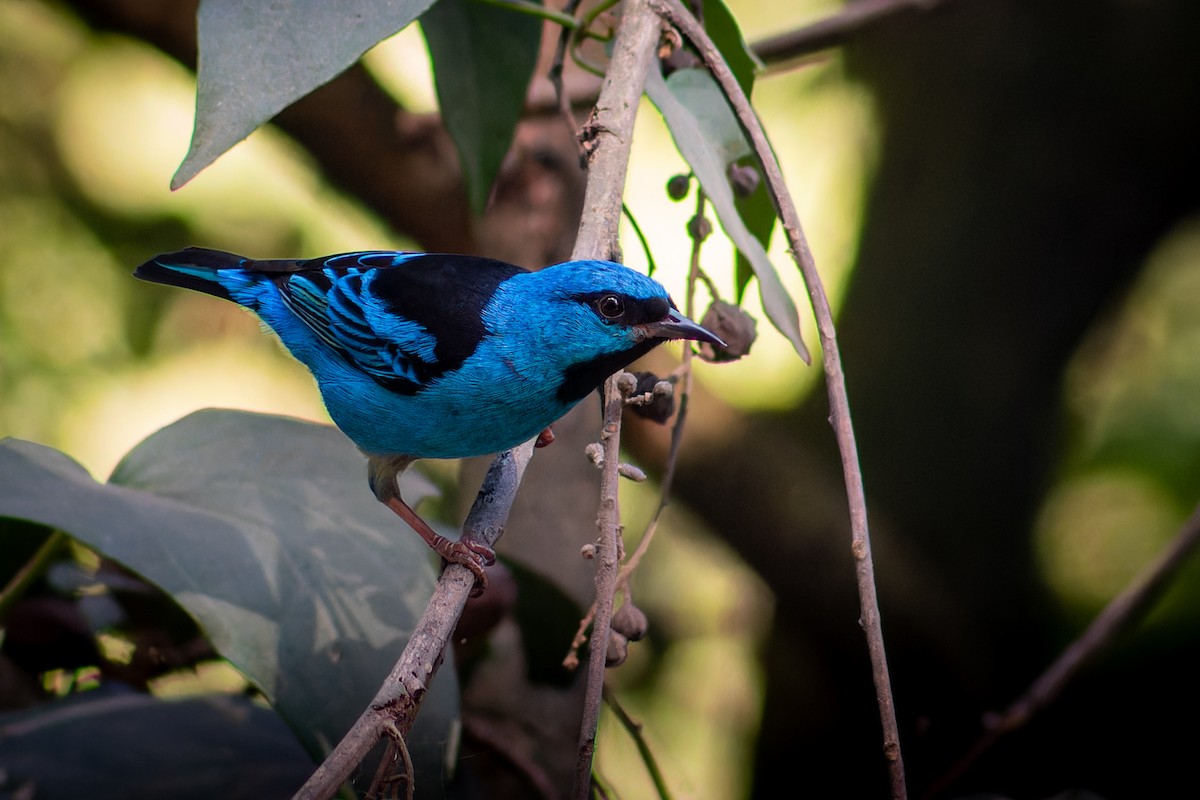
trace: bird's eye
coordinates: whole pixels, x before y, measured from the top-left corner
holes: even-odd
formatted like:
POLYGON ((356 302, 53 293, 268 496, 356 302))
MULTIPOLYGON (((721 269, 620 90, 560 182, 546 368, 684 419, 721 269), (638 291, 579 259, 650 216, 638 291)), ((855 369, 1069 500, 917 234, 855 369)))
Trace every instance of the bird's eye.
POLYGON ((596 300, 596 307, 601 316, 611 320, 620 317, 624 312, 624 305, 621 299, 615 295, 606 295, 596 300))

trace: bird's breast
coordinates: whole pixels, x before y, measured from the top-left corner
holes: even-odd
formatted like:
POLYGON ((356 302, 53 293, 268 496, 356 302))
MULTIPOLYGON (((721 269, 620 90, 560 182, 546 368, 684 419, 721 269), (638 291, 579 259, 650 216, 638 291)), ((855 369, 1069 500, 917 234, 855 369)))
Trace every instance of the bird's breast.
POLYGON ((328 374, 318 381, 331 418, 361 449, 378 454, 403 454, 420 458, 456 458, 495 453, 529 440, 565 413, 572 406, 557 400, 557 383, 532 375, 512 358, 493 358, 480 365, 473 356, 458 369, 443 375, 413 394, 397 394, 355 370, 338 370, 337 365, 329 365, 328 374))

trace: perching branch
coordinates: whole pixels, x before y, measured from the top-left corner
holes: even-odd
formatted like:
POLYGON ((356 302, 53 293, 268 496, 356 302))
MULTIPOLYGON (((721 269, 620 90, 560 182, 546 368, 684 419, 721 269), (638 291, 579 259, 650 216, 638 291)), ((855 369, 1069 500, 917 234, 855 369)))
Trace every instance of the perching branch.
MULTIPOLYGON (((625 590, 630 576, 637 567, 654 539, 661 516, 669 503, 691 394, 692 376, 691 364, 693 353, 691 347, 684 347, 682 354, 681 365, 673 372, 682 378, 680 387, 675 390, 677 406, 671 431, 666 464, 660 483, 659 501, 633 552, 622 562, 613 592, 625 590)), ((688 318, 693 318, 696 281, 708 279, 700 268, 699 255, 703 239, 694 234, 684 312, 688 318)), ((585 633, 596 612, 596 605, 594 601, 582 620, 563 665, 574 670, 578 663, 577 651, 586 640, 585 633)), ((697 218, 704 214, 705 196, 702 190, 697 193, 697 218)), ((715 288, 708 284, 713 300, 717 299, 715 288)))
MULTIPOLYGON (((611 58, 595 109, 580 135, 588 154, 589 168, 582 219, 572 258, 620 260, 618 232, 634 119, 644 88, 645 78, 653 62, 660 28, 658 20, 643 0, 629 0, 625 3, 611 58)), ((586 800, 590 793, 592 760, 601 705, 607 647, 619 566, 620 517, 617 496, 621 413, 625 403, 613 377, 604 384, 603 468, 599 516, 600 542, 597 551, 596 612, 593 620, 588 675, 573 794, 579 800, 586 800)))
MULTIPOLYGON (((333 796, 380 739, 386 736, 408 736, 424 697, 442 661, 442 654, 456 626, 474 582, 474 577, 470 570, 460 564, 451 564, 443 571, 435 590, 402 655, 370 704, 347 734, 294 796, 295 800, 325 800, 333 796)), ((497 456, 488 471, 463 528, 463 535, 471 535, 492 548, 501 536, 520 481, 532 455, 534 444, 530 441, 497 456)))
POLYGON ((676 0, 647 0, 651 9, 680 30, 693 45, 727 97, 756 154, 791 249, 807 287, 815 315, 824 358, 824 368, 831 409, 831 420, 841 455, 852 533, 851 547, 855 562, 861 610, 860 622, 866 634, 883 733, 883 752, 888 765, 893 798, 905 798, 907 794, 898 730, 875 587, 864 489, 832 312, 793 201, 784 182, 781 169, 763 129, 747 98, 719 52, 695 18, 676 0))

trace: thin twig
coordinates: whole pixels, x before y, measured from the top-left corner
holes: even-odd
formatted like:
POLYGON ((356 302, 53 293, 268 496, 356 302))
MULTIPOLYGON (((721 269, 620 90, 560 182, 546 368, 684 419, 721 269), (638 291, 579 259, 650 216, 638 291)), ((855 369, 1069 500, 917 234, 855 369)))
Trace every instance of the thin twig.
MULTIPOLYGON (((682 378, 682 389, 677 391, 677 408, 674 419, 666 464, 660 486, 659 502, 633 552, 622 564, 616 580, 614 594, 624 589, 631 575, 648 549, 655 535, 662 514, 669 504, 672 485, 678 462, 678 455, 686 419, 692 379, 691 363, 693 352, 690 346, 684 346, 681 364, 674 372, 682 378)), ((585 634, 596 613, 596 605, 594 601, 582 618, 563 663, 564 668, 574 670, 578 665, 578 650, 587 640, 585 634)), ((698 278, 708 283, 699 265, 700 240, 694 236, 684 314, 690 318, 694 318, 694 302, 695 284, 698 278)), ((704 196, 702 192, 698 196, 696 215, 703 214, 704 196)), ((709 282, 709 290, 714 289, 709 282)))
POLYGON ((643 726, 631 717, 611 692, 606 691, 604 695, 605 700, 623 726, 630 735, 634 742, 660 797, 664 800, 671 800, 672 795, 650 747, 643 734, 643 726))
MULTIPOLYGON (((333 796, 383 735, 396 731, 400 736, 407 736, 415 720, 423 699, 441 663, 445 646, 453 632, 475 580, 470 570, 459 564, 451 564, 442 572, 435 590, 402 655, 368 707, 350 730, 295 795, 293 800, 325 800, 333 796)), ((497 456, 488 471, 463 528, 463 533, 493 547, 501 535, 524 471, 533 454, 533 440, 497 456)))
POLYGON ((397 784, 403 781, 405 789, 405 800, 413 800, 415 789, 415 776, 411 756, 403 735, 394 724, 386 723, 382 727, 382 734, 388 738, 387 752, 381 761, 371 785, 366 794, 368 800, 382 796, 385 791, 388 796, 394 797, 398 796, 397 784), (403 770, 398 773, 393 771, 397 763, 401 764, 403 770))
POLYGON ((985 717, 985 733, 960 760, 926 791, 926 796, 936 795, 964 774, 971 765, 1002 738, 1024 726, 1037 713, 1052 703, 1081 669, 1122 634, 1130 629, 1150 611, 1200 542, 1200 505, 1198 505, 1170 543, 1099 613, 1091 623, 1030 686, 1025 692, 1002 713, 985 717))
POLYGON ((625 218, 629 223, 642 248, 644 254, 647 260, 647 273, 652 276, 657 268, 649 242, 637 220, 625 203, 622 203, 622 211, 625 218))
POLYGON ((772 69, 825 50, 842 45, 853 36, 903 13, 929 10, 947 0, 859 0, 843 5, 838 12, 809 25, 753 43, 751 47, 756 56, 772 69))
POLYGON ((883 735, 883 753, 888 766, 892 796, 898 800, 908 795, 874 579, 865 496, 834 322, 826 293, 774 152, 752 107, 718 50, 698 23, 676 0, 647 0, 653 10, 678 28, 693 45, 727 97, 757 156, 793 255, 805 281, 813 307, 824 357, 824 368, 831 411, 831 421, 841 456, 852 532, 851 548, 854 557, 861 612, 860 622, 866 634, 883 735))
MULTIPOLYGON (((678 461, 678 454, 687 415, 687 406, 691 388, 692 373, 691 369, 692 351, 690 346, 685 346, 679 371, 682 378, 682 388, 677 397, 678 406, 672 429, 667 463, 661 483, 658 504, 636 548, 622 566, 617 577, 616 592, 624 589, 632 573, 637 567, 653 539, 663 512, 669 504, 672 485, 678 461)), ((603 696, 632 737, 661 797, 668 800, 671 794, 655 758, 642 733, 642 726, 630 717, 613 694, 606 686, 603 696)), ((685 316, 694 317, 694 302, 695 286, 700 272, 700 249, 704 240, 694 235, 685 303, 685 316)), ((703 216, 705 201, 703 192, 698 192, 696 216, 703 216)), ((591 617, 595 612, 595 603, 587 616, 591 617)), ((633 602, 628 596, 625 602, 633 602)))
MULTIPOLYGON (((618 589, 623 587, 651 544, 662 514, 670 502, 670 496, 677 467, 679 450, 687 417, 688 402, 691 392, 693 351, 691 345, 685 341, 677 374, 681 377, 680 388, 676 393, 677 407, 672 427, 667 459, 660 485, 659 500, 654 513, 635 549, 623 566, 618 577, 618 589)), ((702 273, 700 266, 700 253, 703 241, 701 237, 693 236, 684 312, 685 316, 695 319, 695 286, 698 278, 702 273)), ((703 216, 706 198, 703 191, 698 191, 695 217, 703 216)))
POLYGON ((576 30, 579 26, 579 21, 575 19, 569 7, 560 12, 555 11, 530 0, 476 0, 482 3, 535 17, 539 19, 556 23, 565 29, 576 30))
MULTIPOLYGON (((579 26, 569 28, 564 26, 560 31, 553 59, 548 72, 549 79, 554 88, 558 111, 567 126, 571 136, 575 138, 581 163, 585 163, 585 151, 578 137, 579 126, 573 111, 572 99, 567 93, 564 86, 563 77, 567 49, 579 26)), ((568 0, 563 9, 563 13, 573 15, 580 0, 568 0)))
POLYGON ((568 49, 572 59, 582 69, 598 76, 602 76, 606 73, 603 68, 591 62, 583 56, 579 49, 584 39, 592 39, 605 42, 612 40, 611 34, 598 34, 593 29, 593 25, 598 18, 617 4, 620 0, 605 0, 585 12, 577 28, 573 31, 569 41, 568 49))
POLYGON ((527 780, 538 798, 542 800, 556 800, 559 796, 558 789, 544 769, 529 755, 521 751, 510 733, 493 724, 487 719, 479 714, 464 714, 462 720, 464 731, 467 735, 485 745, 497 756, 504 759, 527 780))
MULTIPOLYGON (((609 65, 589 127, 593 137, 590 144, 589 169, 581 224, 572 258, 621 260, 618 236, 622 201, 635 117, 658 42, 659 21, 642 0, 626 0, 609 65)), ((586 800, 590 792, 592 762, 599 718, 608 638, 617 578, 620 519, 617 497, 621 412, 625 404, 613 378, 608 378, 603 389, 605 465, 602 474, 598 524, 601 539, 597 555, 596 592, 597 610, 593 621, 588 676, 572 796, 578 800, 586 800)))

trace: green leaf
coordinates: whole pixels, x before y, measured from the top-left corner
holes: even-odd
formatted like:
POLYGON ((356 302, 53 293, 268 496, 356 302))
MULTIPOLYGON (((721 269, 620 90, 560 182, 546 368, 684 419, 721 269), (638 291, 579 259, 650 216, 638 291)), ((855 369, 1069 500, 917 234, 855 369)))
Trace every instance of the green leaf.
POLYGON ((537 61, 543 23, 536 17, 470 0, 442 0, 420 19, 430 55, 442 118, 458 150, 471 204, 478 214, 484 210, 490 191, 511 143, 537 61))
MULTIPOLYGON (((752 235, 760 242, 764 249, 768 249, 777 218, 776 211, 766 187, 765 181, 761 180, 754 191, 747 196, 735 195, 735 209, 752 235)), ((754 269, 749 259, 739 250, 736 255, 735 266, 735 300, 740 304, 744 297, 745 290, 754 274, 754 269)), ((749 157, 739 160, 739 164, 752 165, 755 169, 759 169, 756 159, 749 157)))
POLYGON ((722 0, 703 0, 703 17, 705 31, 719 51, 737 80, 747 98, 751 97, 755 75, 764 67, 745 40, 735 18, 722 0))
MULTIPOLYGON (((214 410, 195 413, 147 438, 120 463, 107 485, 96 483, 81 466, 56 450, 11 438, 0 442, 0 516, 37 522, 64 531, 165 589, 204 629, 215 647, 262 689, 311 754, 319 757, 341 738, 369 702, 399 656, 432 591, 434 578, 428 547, 369 493, 363 457, 337 429, 273 416, 214 410)), ((428 774, 440 774, 444 748, 457 715, 457 690, 452 669, 442 669, 430 690, 409 746, 428 774)), ((410 471, 401 483, 405 499, 414 505, 431 491, 427 481, 410 471)))
MULTIPOLYGON (((730 68, 747 98, 751 97, 756 74, 764 67, 743 37, 736 20, 722 0, 705 0, 703 7, 704 28, 730 68)), ((735 196, 735 208, 749 231, 767 249, 778 217, 765 186, 759 187, 747 197, 735 196)), ((739 304, 744 296, 744 292, 754 272, 748 258, 738 250, 735 261, 735 299, 739 304)), ((744 164, 755 164, 752 158, 739 161, 744 164)))
POLYGON ((729 164, 751 151, 739 124, 719 87, 706 70, 690 69, 675 71, 665 81, 658 69, 651 69, 647 75, 646 93, 663 116, 679 151, 692 169, 714 209, 722 227, 740 253, 745 256, 758 279, 761 301, 768 319, 788 339, 805 362, 811 364, 811 358, 800 334, 797 308, 770 261, 763 245, 748 228, 738 213, 733 192, 725 173, 729 164))
POLYGON ((173 190, 185 184, 225 152, 299 98, 336 77, 377 43, 401 30, 427 10, 434 0, 351 0, 333 3, 322 0, 202 0, 197 17, 198 54, 196 120, 189 150, 171 182, 173 190))
POLYGON ((168 701, 130 691, 99 689, 0 716, 0 739, 4 744, 0 761, 6 797, 22 796, 17 787, 25 787, 30 796, 45 799, 75 797, 84 786, 88 800, 122 800, 169 797, 173 800, 258 800, 269 797, 285 797, 301 785, 314 770, 313 760, 300 746, 278 715, 247 696, 218 695, 168 701))

